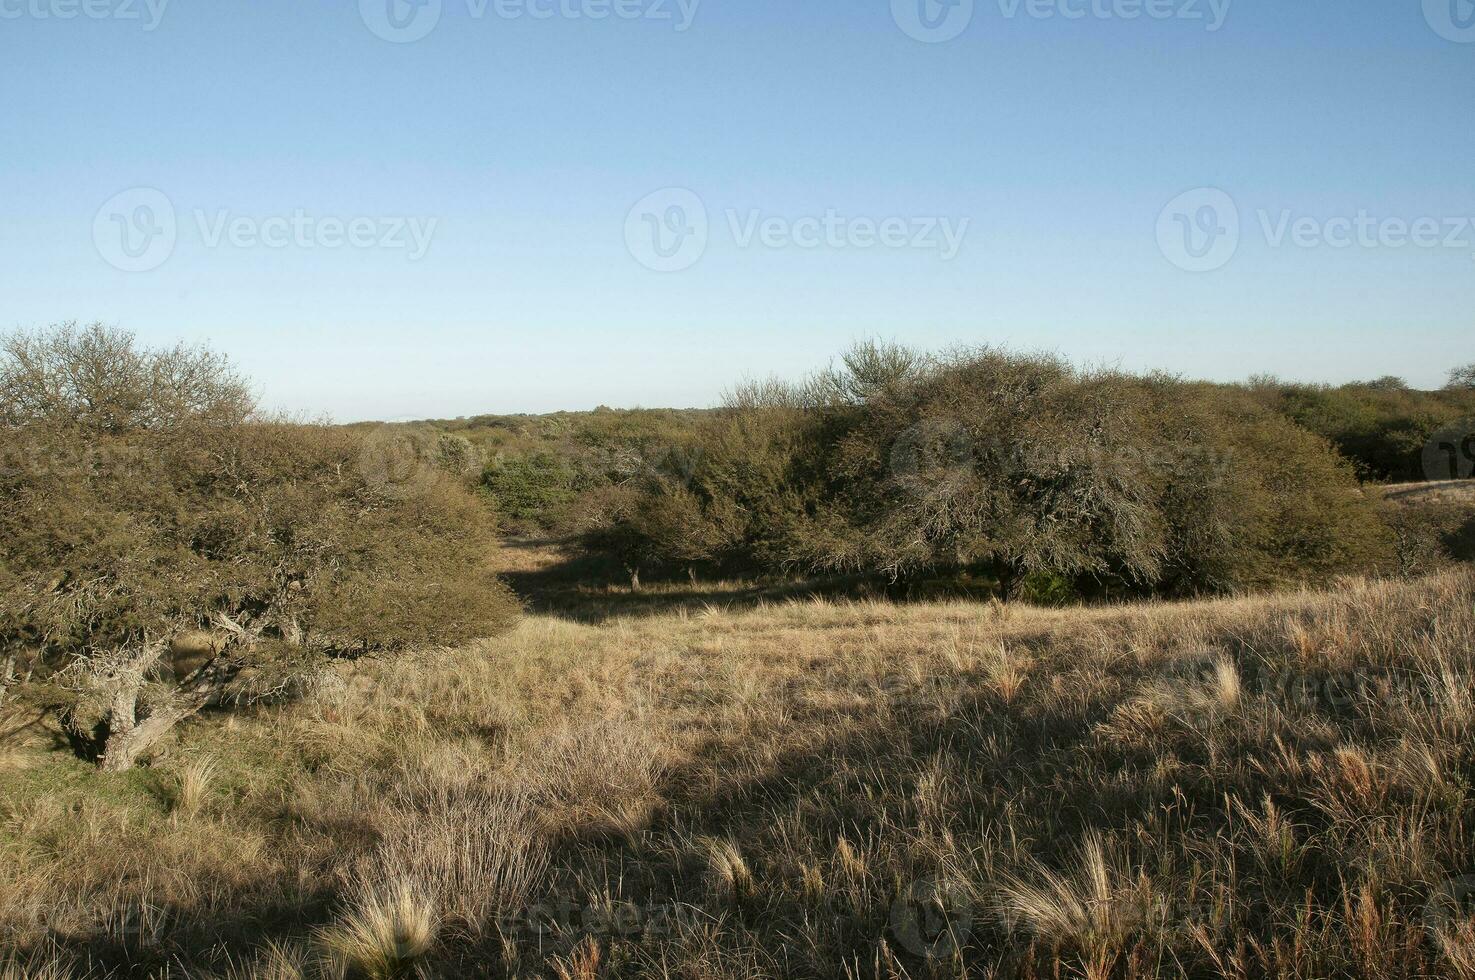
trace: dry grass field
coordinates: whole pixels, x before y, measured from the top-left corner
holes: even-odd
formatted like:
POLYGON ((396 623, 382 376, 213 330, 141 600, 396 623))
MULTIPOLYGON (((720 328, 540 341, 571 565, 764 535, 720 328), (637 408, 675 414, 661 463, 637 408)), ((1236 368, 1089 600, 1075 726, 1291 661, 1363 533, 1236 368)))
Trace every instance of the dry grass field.
MULTIPOLYGON (((738 585, 588 590, 539 605, 506 637, 405 659, 344 664, 287 702, 191 721, 145 767, 107 774, 73 758, 41 719, 8 716, 0 765, 0 923, 5 977, 564 977, 1452 977, 1475 976, 1475 929, 1462 903, 1475 889, 1475 574, 1454 570, 1407 583, 1346 582, 1334 592, 1064 611, 956 600, 899 604, 878 600, 763 596, 738 585)), ((549 575, 561 558, 550 547, 509 550, 524 576, 549 575)))
POLYGON ((1431 504, 1451 504, 1465 506, 1475 505, 1475 481, 1463 480, 1396 484, 1384 485, 1381 490, 1386 500, 1407 506, 1423 506, 1431 504))

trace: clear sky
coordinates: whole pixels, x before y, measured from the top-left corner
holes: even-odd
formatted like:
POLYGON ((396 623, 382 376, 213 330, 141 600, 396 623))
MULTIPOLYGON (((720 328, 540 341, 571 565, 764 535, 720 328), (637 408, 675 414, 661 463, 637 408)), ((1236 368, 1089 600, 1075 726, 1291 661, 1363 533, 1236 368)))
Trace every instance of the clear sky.
POLYGON ((1475 7, 1468 0, 910 0, 0 0, 0 328, 99 318, 158 342, 201 339, 230 354, 257 382, 267 405, 348 420, 642 405, 707 405, 743 376, 804 374, 856 338, 881 336, 924 347, 989 343, 1058 351, 1073 360, 1236 380, 1260 372, 1323 382, 1395 374, 1429 387, 1475 352, 1475 7))

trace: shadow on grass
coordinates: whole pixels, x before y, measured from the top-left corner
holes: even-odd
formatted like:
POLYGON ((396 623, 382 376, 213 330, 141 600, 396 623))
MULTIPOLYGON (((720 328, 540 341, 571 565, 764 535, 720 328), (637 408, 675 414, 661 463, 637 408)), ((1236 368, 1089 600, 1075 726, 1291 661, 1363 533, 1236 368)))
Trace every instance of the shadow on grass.
POLYGON ((749 608, 763 603, 816 595, 860 596, 877 594, 873 583, 857 577, 822 580, 769 581, 746 579, 705 580, 691 575, 646 575, 638 588, 633 585, 630 572, 613 556, 581 550, 576 545, 556 540, 514 539, 502 543, 507 566, 500 574, 532 611, 586 623, 598 623, 621 617, 652 616, 687 610, 695 612, 708 608, 749 608))
POLYGON ((1454 560, 1462 562, 1475 562, 1475 516, 1471 516, 1462 524, 1446 533, 1442 543, 1449 554, 1454 560))
POLYGON ((233 965, 239 967, 270 946, 304 939, 315 926, 326 924, 338 895, 325 884, 290 900, 274 901, 262 897, 270 893, 275 882, 261 880, 255 888, 243 887, 223 897, 233 910, 213 917, 176 906, 121 907, 114 910, 105 932, 74 933, 55 929, 48 930, 43 941, 7 949, 0 943, 0 955, 9 952, 19 956, 21 963, 33 956, 49 961, 71 964, 72 973, 63 975, 87 978, 157 978, 175 976, 219 976, 233 965))
MULTIPOLYGON (((1303 827, 1312 828, 1318 817, 1292 783, 1258 778, 1248 766, 1225 771, 1217 756, 1257 751, 1231 725, 1216 753, 1189 730, 1136 753, 1111 747, 1096 732, 1125 694, 1159 677, 1165 666, 1119 659, 1111 669, 1115 683, 1061 698, 1042 678, 1089 658, 1097 640, 1043 633, 1015 640, 1040 664, 1040 677, 1009 700, 988 687, 988 676, 970 671, 948 678, 948 686, 892 691, 884 712, 873 699, 841 711, 797 699, 765 741, 739 732, 707 743, 667 773, 659 789, 667 804, 629 838, 590 834, 556 842, 553 872, 535 899, 539 907, 591 908, 609 891, 648 908, 680 906, 702 922, 721 923, 726 939, 751 943, 784 958, 778 976, 842 977, 852 960, 870 961, 883 938, 916 976, 925 976, 930 962, 896 933, 894 910, 906 883, 946 872, 953 861, 964 876, 978 872, 966 859, 973 849, 1000 851, 1004 831, 1021 833, 1025 850, 1057 868, 1069 865, 1078 842, 1090 831, 1107 832, 1149 854, 1153 828, 1185 835, 1171 859, 1188 864, 1195 855, 1218 848, 1233 826, 1225 793, 1251 800, 1264 790, 1303 827), (733 842, 751 867, 754 885, 741 895, 712 894, 709 872, 691 845, 702 838, 733 842), (863 882, 847 884, 832 856, 841 839, 861 848, 863 882), (818 896, 806 895, 795 877, 801 864, 823 869, 831 885, 818 896), (1177 762, 1172 780, 1152 778, 1169 751, 1177 762), (1176 823, 1152 822, 1165 813, 1187 814, 1176 823)), ((335 894, 326 880, 314 890, 273 897, 270 882, 242 883, 220 905, 232 913, 215 921, 173 909, 155 913, 159 939, 145 942, 122 933, 107 938, 52 935, 52 941, 112 976, 147 976, 169 966, 218 959, 226 949, 239 961, 269 941, 300 937, 330 916, 335 894)), ((1008 930, 988 908, 971 908, 962 963, 978 974, 1027 975, 1030 937, 1008 930)), ((1294 877, 1251 882, 1252 899, 1269 909, 1292 910, 1313 895, 1319 908, 1334 908, 1342 893, 1336 856, 1309 852, 1294 877)), ((434 976, 506 976, 495 949, 452 935, 434 976)), ((596 927, 538 937, 532 957, 570 956, 586 935, 607 936, 596 927)), ((641 956, 680 955, 676 937, 633 936, 641 956)), ((1327 749, 1307 727, 1303 742, 1293 726, 1282 732, 1292 752, 1327 749)), ((1265 935, 1284 936, 1282 921, 1267 917, 1250 923, 1265 935)), ((1238 637, 1227 628, 1215 642, 1231 649, 1238 637)), ((1251 650, 1233 654, 1248 675, 1251 650)))
POLYGON ((905 601, 963 598, 985 601, 999 594, 996 581, 956 577, 894 582, 875 575, 838 575, 806 578, 714 577, 709 573, 644 573, 637 588, 628 569, 612 556, 582 549, 575 543, 557 539, 508 539, 501 544, 504 566, 499 573, 531 611, 579 622, 596 624, 623 617, 655 616, 683 611, 698 612, 711 608, 745 609, 768 603, 810 598, 905 601))
MULTIPOLYGON (((1076 700, 1053 697, 1044 689, 1010 701, 989 690, 985 677, 959 675, 944 710, 925 689, 905 693, 883 713, 872 702, 842 719, 797 707, 777 744, 711 743, 666 778, 661 788, 668 804, 640 834, 623 842, 591 837, 577 844, 562 871, 570 881, 618 881, 634 901, 694 907, 704 920, 731 922, 734 936, 798 958, 782 963, 785 976, 848 977, 850 961, 872 962, 883 939, 916 976, 929 975, 930 960, 896 931, 896 910, 908 883, 956 874, 987 890, 969 855, 1006 852, 1003 841, 1018 833, 1025 852, 1052 868, 1068 869, 1088 835, 1106 834, 1156 874, 1211 852, 1229 860, 1236 817, 1228 798, 1271 798, 1308 833, 1326 832, 1329 822, 1294 781, 1223 763, 1220 752, 1251 754, 1263 749, 1249 726, 1229 725, 1216 752, 1190 726, 1166 731, 1138 749, 1111 745, 1098 734, 1127 693, 1162 678, 1165 667, 1121 661, 1114 670, 1119 687, 1076 700), (747 895, 713 895, 699 848, 701 840, 731 842, 749 867, 753 882, 747 895), (807 895, 795 877, 802 867, 824 869, 826 886, 820 895, 807 895), (861 854, 856 872, 868 882, 845 879, 837 848, 861 854), (1172 780, 1154 778, 1167 755, 1176 762, 1172 780), (1174 848, 1157 843, 1171 829, 1174 848)), ((1294 940, 1294 912, 1307 900, 1328 911, 1342 901, 1345 868, 1333 853, 1307 851, 1293 875, 1246 881, 1250 907, 1241 926, 1248 934, 1294 940)), ((1053 952, 1031 946, 1031 935, 1008 925, 985 903, 969 909, 960 975, 1048 975, 1053 952)), ((1290 725, 1276 734, 1293 753, 1327 750, 1331 744, 1309 727, 1301 736, 1290 725)), ((1161 882, 1160 902, 1176 896, 1183 879, 1161 882)), ((1352 716, 1328 708, 1326 723, 1352 726, 1352 716)), ((1251 651, 1239 650, 1235 658, 1248 673, 1251 651)), ((1233 649, 1237 638, 1227 630, 1216 643, 1233 649)), ((1062 639, 1041 637, 1041 654, 1062 639)), ((1062 671, 1071 660, 1057 652, 1053 662, 1062 671)), ((1070 656, 1089 657, 1084 644, 1070 656)), ((573 893, 576 904, 596 897, 573 893)))

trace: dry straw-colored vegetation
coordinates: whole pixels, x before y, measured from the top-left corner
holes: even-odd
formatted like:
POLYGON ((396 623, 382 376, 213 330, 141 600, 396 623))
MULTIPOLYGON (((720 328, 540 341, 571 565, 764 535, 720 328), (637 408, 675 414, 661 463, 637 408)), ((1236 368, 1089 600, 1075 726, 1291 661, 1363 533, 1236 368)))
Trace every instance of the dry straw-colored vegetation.
MULTIPOLYGON (((492 976, 577 978, 1474 977, 1475 572, 1457 564, 1473 533, 1469 501, 1447 492, 1370 492, 1329 442, 1262 404, 1265 393, 1074 369, 1054 360, 977 351, 938 361, 871 344, 802 389, 758 386, 698 419, 622 416, 585 429, 638 448, 634 469, 593 452, 604 475, 578 488, 547 485, 544 463, 480 469, 480 446, 454 432, 309 425, 262 417, 224 359, 189 347, 150 352, 107 327, 67 328, 0 342, 0 980, 147 977, 286 979, 492 976), (560 508, 611 554, 495 540, 494 509, 510 501, 539 517, 560 508), (649 428, 688 425, 689 441, 661 451, 649 428)), ((1375 423, 1416 396, 1380 383, 1375 423)))
POLYGON ((801 598, 767 602, 739 591, 664 589, 626 616, 621 589, 587 596, 580 617, 534 613, 507 636, 439 652, 337 667, 298 701, 190 721, 151 768, 108 774, 39 743, 9 750, 0 773, 0 924, 18 976, 127 972, 142 976, 973 977, 992 976, 1461 977, 1475 964, 1475 929, 1460 902, 1472 888, 1471 779, 1475 740, 1475 576, 1456 570, 1408 583, 1345 582, 1330 592, 1063 611, 972 601, 919 603, 801 598))
POLYGON ((218 354, 191 348, 147 350, 122 330, 67 325, 46 333, 0 337, 0 670, 25 678, 29 702, 55 712, 75 749, 114 770, 129 769, 179 722, 203 710, 291 692, 330 659, 470 639, 507 626, 518 604, 487 567, 494 543, 491 513, 455 477, 432 465, 401 468, 393 441, 338 428, 263 418, 253 407, 246 384, 218 354))

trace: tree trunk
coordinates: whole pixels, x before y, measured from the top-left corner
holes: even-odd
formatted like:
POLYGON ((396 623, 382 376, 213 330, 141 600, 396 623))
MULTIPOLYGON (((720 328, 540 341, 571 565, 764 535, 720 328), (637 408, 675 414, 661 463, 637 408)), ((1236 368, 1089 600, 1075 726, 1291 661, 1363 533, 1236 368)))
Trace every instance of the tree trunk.
POLYGON ((1011 601, 1017 598, 1023 583, 1024 575, 1019 567, 1011 563, 1002 563, 997 566, 997 573, 999 584, 1000 598, 1005 601, 1011 601))
POLYGON ((196 669, 188 688, 177 692, 174 703, 161 707, 140 721, 137 716, 138 699, 147 673, 159 659, 166 648, 166 643, 150 644, 139 658, 113 676, 114 689, 105 722, 107 733, 103 736, 99 764, 103 770, 117 772, 131 769, 139 757, 181 721, 195 714, 221 697, 225 676, 204 666, 196 669))
POLYGON ((116 772, 125 771, 132 768, 139 756, 163 737, 180 721, 198 712, 203 705, 203 701, 190 706, 180 706, 163 709, 125 731, 109 733, 100 762, 102 770, 116 772))
POLYGON ((127 736, 136 726, 136 709, 138 696, 141 685, 141 675, 123 679, 120 683, 120 687, 114 692, 107 716, 109 738, 116 736, 127 736))

